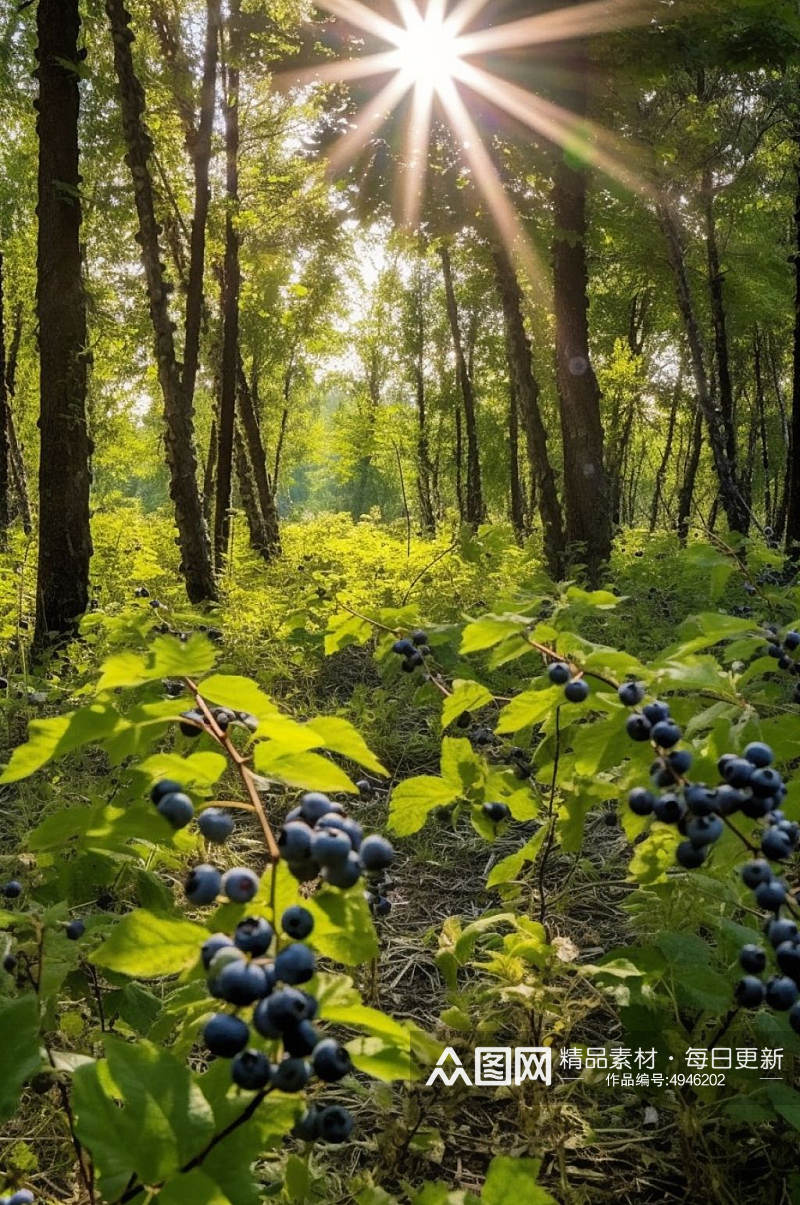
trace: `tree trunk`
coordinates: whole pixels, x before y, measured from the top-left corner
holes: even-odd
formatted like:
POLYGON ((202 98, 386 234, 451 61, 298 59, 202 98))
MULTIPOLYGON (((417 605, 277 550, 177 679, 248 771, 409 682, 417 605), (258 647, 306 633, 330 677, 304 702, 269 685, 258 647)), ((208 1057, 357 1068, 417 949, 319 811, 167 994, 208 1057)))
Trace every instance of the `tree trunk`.
POLYGON ((12 404, 15 393, 18 356, 22 333, 22 304, 18 303, 14 317, 13 332, 5 370, 5 390, 7 403, 5 420, 9 451, 9 462, 12 481, 24 533, 29 536, 33 525, 27 474, 21 449, 17 437, 13 414, 12 404))
POLYGON ((421 278, 419 272, 414 289, 413 300, 415 308, 415 344, 412 369, 416 403, 417 429, 416 484, 420 518, 420 526, 424 534, 434 535, 436 526, 431 493, 431 470, 427 420, 426 394, 424 368, 426 332, 425 328, 424 295, 421 278))
POLYGON ((0 251, 0 550, 7 546, 9 519, 9 448, 7 418, 10 412, 7 397, 5 311, 4 284, 4 257, 0 251))
POLYGON ((754 335, 754 373, 756 404, 761 450, 761 458, 763 477, 765 525, 772 526, 774 521, 773 504, 770 475, 769 451, 766 420, 761 348, 761 342, 758 329, 754 335))
POLYGON ((677 530, 680 543, 685 544, 688 537, 689 527, 696 477, 699 464, 702 446, 703 412, 699 405, 696 408, 689 447, 689 451, 678 500, 677 530))
POLYGON ((270 560, 269 539, 256 490, 255 481, 247 453, 246 444, 240 426, 236 423, 234 433, 234 450, 239 491, 248 526, 251 547, 266 560, 270 560))
POLYGON ((771 376, 780 416, 782 437, 785 450, 781 480, 775 486, 776 509, 773 534, 776 541, 782 541, 785 529, 793 451, 790 426, 782 389, 779 370, 772 331, 768 337, 768 347, 771 376))
POLYGON ((463 428, 461 409, 458 398, 454 397, 455 446, 455 488, 459 518, 462 523, 467 521, 463 479, 463 428))
POLYGON ((534 373, 530 343, 523 319, 523 298, 512 262, 503 248, 496 245, 493 249, 495 277, 503 309, 506 350, 513 395, 516 399, 524 429, 531 477, 535 485, 542 522, 545 558, 551 574, 557 578, 561 576, 565 547, 562 514, 554 474, 547 451, 547 437, 539 405, 539 386, 534 373))
POLYGON ((238 227, 239 192, 238 183, 240 73, 237 60, 240 0, 230 0, 227 41, 225 124, 226 166, 226 203, 222 358, 214 535, 215 564, 218 572, 226 556, 229 535, 233 446, 239 354, 240 237, 238 227))
POLYGON ((269 561, 280 555, 281 549, 278 515, 273 486, 266 465, 266 457, 252 393, 239 355, 237 363, 238 379, 238 400, 245 441, 264 533, 260 547, 265 559, 269 561))
POLYGON ((796 153, 796 184, 794 218, 795 252, 793 257, 795 282, 794 305, 792 384, 792 400, 790 433, 792 453, 790 464, 786 506, 785 548, 795 561, 800 557, 800 465, 797 451, 800 447, 800 126, 793 133, 796 153))
POLYGON ((206 231, 210 199, 209 173, 211 154, 220 25, 220 0, 207 0, 206 30, 203 75, 201 90, 199 122, 192 143, 195 194, 190 249, 190 261, 186 300, 183 381, 183 390, 189 405, 193 402, 198 364, 200 333, 204 301, 204 282, 206 231))
POLYGON ((709 164, 703 171, 702 196, 705 218, 709 293, 714 335, 714 340, 721 422, 724 434, 726 454, 734 481, 736 477, 737 448, 734 421, 734 403, 729 360, 726 315, 722 288, 723 280, 718 249, 714 208, 713 175, 709 164))
POLYGON ((215 488, 218 440, 216 419, 212 419, 207 454, 204 471, 203 486, 203 511, 207 523, 211 522, 213 514, 213 507, 215 488))
POLYGON ((456 367, 457 380, 463 406, 467 451, 467 467, 464 518, 475 529, 485 518, 482 491, 474 390, 462 341, 457 305, 452 276, 452 268, 448 245, 441 243, 439 250, 442 267, 447 311, 453 344, 456 367))
POLYGON ((666 439, 663 453, 656 474, 649 521, 649 530, 652 534, 656 528, 663 487, 672 451, 679 399, 682 389, 682 373, 681 373, 675 388, 670 409, 666 439))
POLYGON ((706 421, 714 464, 719 484, 720 499, 731 530, 746 534, 749 526, 749 516, 736 483, 732 465, 728 457, 725 431, 721 416, 714 403, 707 377, 703 348, 687 271, 681 238, 675 217, 666 201, 659 203, 659 217, 666 240, 669 259, 675 279, 677 296, 688 344, 698 404, 706 421))
POLYGON ((87 353, 86 301, 82 277, 79 153, 79 81, 76 66, 81 56, 78 46, 80 23, 78 0, 39 0, 37 11, 38 138, 39 142, 38 193, 37 313, 39 330, 40 390, 39 544, 35 643, 43 645, 51 632, 69 633, 88 604, 89 565, 92 552, 89 509, 91 447, 86 418, 87 353))
POLYGON ((119 84, 123 130, 128 153, 126 157, 131 171, 139 225, 138 235, 147 285, 151 319, 154 331, 158 372, 164 403, 165 443, 182 558, 182 568, 189 598, 195 603, 216 598, 209 537, 198 489, 192 406, 183 392, 180 368, 175 351, 174 328, 169 316, 168 301, 169 287, 160 257, 159 227, 156 221, 152 179, 149 166, 152 142, 144 124, 144 94, 134 69, 131 47, 130 15, 121 0, 105 0, 113 39, 115 67, 119 84))
POLYGON ((518 402, 516 397, 514 377, 510 372, 509 383, 508 428, 510 492, 510 516, 517 543, 521 545, 525 532, 525 522, 522 483, 520 479, 518 402))
MULTIPOLYGON (((588 274, 585 245, 587 173, 572 166, 561 151, 555 170, 553 189, 555 233, 553 246, 554 300, 557 377, 564 461, 565 536, 567 543, 580 545, 591 577, 596 578, 611 549, 611 523, 608 486, 603 459, 603 431, 600 412, 600 391, 590 358, 588 330, 588 274)), ((585 107, 585 77, 581 75, 584 85, 580 91, 580 113, 585 107)))

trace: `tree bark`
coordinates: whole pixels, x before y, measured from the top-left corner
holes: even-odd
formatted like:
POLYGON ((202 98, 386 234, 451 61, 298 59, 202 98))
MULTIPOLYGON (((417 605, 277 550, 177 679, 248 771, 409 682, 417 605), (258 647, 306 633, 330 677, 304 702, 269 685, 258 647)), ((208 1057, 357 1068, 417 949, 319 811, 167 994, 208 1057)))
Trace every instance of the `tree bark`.
POLYGON ((146 279, 160 385, 164 402, 165 444, 182 556, 182 567, 189 599, 195 603, 216 598, 217 594, 213 573, 210 542, 198 487, 192 407, 183 390, 180 367, 175 352, 174 326, 169 317, 168 298, 170 289, 160 257, 159 228, 156 220, 152 178, 149 165, 152 143, 144 122, 144 94, 134 68, 131 47, 130 15, 122 0, 105 0, 113 39, 115 67, 119 85, 123 128, 139 224, 138 236, 146 279))
POLYGON ((239 491, 248 526, 251 547, 266 560, 270 559, 269 548, 269 539, 256 490, 255 482, 250 462, 248 458, 245 440, 238 422, 234 431, 234 450, 239 491))
MULTIPOLYGON (((591 578, 596 578, 611 549, 611 522, 608 485, 603 458, 603 431, 600 412, 600 391, 590 358, 588 323, 588 274, 585 245, 587 172, 572 166, 562 152, 556 166, 552 192, 555 228, 553 248, 554 296, 557 379, 564 460, 565 535, 567 543, 579 545, 591 578)), ((580 112, 585 108, 585 82, 580 94, 580 112)))
POLYGON ((467 451, 467 464, 464 518, 475 529, 485 518, 482 490, 474 389, 462 340, 457 304, 453 282, 449 249, 446 243, 442 243, 439 248, 445 291, 446 305, 455 356, 457 381, 463 406, 467 451))
POLYGON ((759 333, 757 329, 754 334, 754 373, 756 404, 756 411, 758 419, 763 477, 765 525, 772 526, 774 521, 773 500, 771 487, 770 472, 769 450, 767 432, 762 364, 761 342, 759 333))
POLYGON ((35 643, 41 647, 52 633, 69 633, 87 606, 91 544, 89 506, 91 445, 88 434, 86 411, 87 361, 86 300, 82 277, 79 153, 79 11, 78 0, 39 0, 37 11, 38 140, 39 144, 38 193, 37 312, 39 330, 40 392, 39 543, 35 643))
POLYGON ((649 520, 649 530, 651 534, 656 528, 659 508, 662 496, 664 483, 672 451, 679 399, 682 389, 682 372, 676 384, 671 404, 666 439, 663 453, 656 474, 649 520))
POLYGON ((266 462, 266 456, 253 397, 239 354, 237 358, 239 414, 241 418, 245 443, 253 478, 255 493, 261 516, 261 525, 264 533, 259 549, 268 562, 280 555, 281 547, 278 515, 273 485, 270 480, 266 462))
POLYGON ((666 200, 659 204, 659 217, 666 240, 669 260, 674 276, 679 307, 684 324, 698 403, 706 422, 715 469, 719 484, 720 499, 731 530, 746 534, 749 526, 749 516, 735 479, 732 465, 728 457, 725 430, 720 413, 716 406, 709 386, 700 331, 696 316, 680 233, 674 214, 666 200))
POLYGON ((509 446, 510 508, 510 517, 516 541, 521 546, 525 532, 525 518, 522 485, 520 478, 519 447, 519 415, 513 374, 509 372, 508 438, 509 446))
POLYGON ((725 441, 726 454, 734 481, 736 477, 737 450, 734 420, 734 402, 730 369, 726 314, 723 293, 723 279, 718 248, 714 207, 713 175, 709 164, 703 171, 702 196, 706 229, 706 242, 710 304, 714 334, 714 341, 721 420, 725 441))
POLYGON ((9 448, 7 418, 10 412, 8 407, 6 367, 7 360, 6 346, 4 279, 4 256, 0 251, 0 548, 6 548, 9 522, 9 448))
POLYGON ((795 249, 793 258, 795 279, 793 335, 792 394, 790 430, 792 454, 790 462, 786 507, 785 544, 786 551, 795 560, 800 559, 800 464, 796 453, 800 446, 800 126, 793 133, 796 153, 795 177, 796 181, 794 220, 795 249))
POLYGON ((697 472, 699 464, 702 446, 703 412, 698 404, 695 413, 686 465, 684 472, 678 499, 678 510, 676 526, 679 540, 684 545, 688 537, 690 519, 697 472))
POLYGON ((542 522, 545 559, 551 574, 557 578, 561 576, 565 547, 562 513, 557 491, 555 477, 547 452, 547 436, 539 405, 540 389, 534 373, 530 341, 524 323, 522 294, 512 262, 504 248, 495 245, 493 252, 495 278, 503 309, 505 338, 509 374, 524 430, 531 477, 534 483, 542 522))
POLYGON ((18 303, 15 311, 12 337, 5 369, 6 416, 5 420, 9 451, 9 463, 12 482, 24 533, 29 536, 33 525, 27 474, 21 449, 17 438, 12 405, 15 394, 18 356, 22 333, 22 304, 18 303))
POLYGON ((204 302, 204 283, 206 232, 210 198, 209 170, 210 166, 220 25, 220 0, 207 0, 206 30, 203 74, 200 103, 200 114, 196 134, 192 139, 195 195, 190 248, 190 261, 186 300, 183 381, 183 391, 190 405, 194 397, 199 352, 200 333, 204 302))
POLYGON ((425 327, 424 296, 422 281, 419 277, 415 283, 413 296, 415 327, 414 335, 415 341, 412 370, 415 391, 417 428, 416 485, 422 533, 434 535, 436 526, 431 493, 431 470, 427 420, 425 377, 424 369, 426 332, 425 327))
POLYGON ((227 28, 226 96, 225 113, 226 177, 226 209, 223 307, 223 335, 218 445, 214 538, 215 562, 218 572, 226 556, 229 535, 233 447, 239 352, 240 239, 238 227, 239 190, 238 182, 240 73, 238 63, 238 25, 240 17, 240 0, 230 0, 227 28))
POLYGON ((203 504, 203 511, 206 522, 210 524, 213 516, 213 507, 215 488, 217 453, 217 429, 216 420, 212 419, 204 471, 202 500, 203 504))

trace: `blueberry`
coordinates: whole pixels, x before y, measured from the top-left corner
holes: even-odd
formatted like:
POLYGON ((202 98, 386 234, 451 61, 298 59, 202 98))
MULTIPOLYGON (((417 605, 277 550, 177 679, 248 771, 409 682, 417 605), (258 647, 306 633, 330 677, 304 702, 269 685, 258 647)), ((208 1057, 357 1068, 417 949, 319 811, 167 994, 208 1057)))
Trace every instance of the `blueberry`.
POLYGON ((755 890, 755 898, 760 907, 777 911, 786 900, 786 888, 780 880, 774 879, 768 882, 762 882, 755 890))
POLYGON ((282 856, 289 862, 298 862, 310 859, 312 837, 313 833, 309 825, 302 821, 292 821, 284 825, 279 835, 277 843, 282 856))
POLYGON ((192 710, 182 713, 183 718, 179 723, 179 727, 182 734, 190 739, 198 737, 203 730, 205 723, 205 718, 202 712, 193 708, 192 710))
POLYGON ((285 1030, 283 1036, 284 1051, 293 1057, 304 1057, 312 1053, 320 1041, 320 1035, 308 1019, 303 1019, 296 1025, 285 1030))
POLYGON ((676 859, 678 864, 688 869, 694 869, 700 866, 704 861, 707 854, 707 850, 705 846, 699 846, 689 841, 683 841, 678 846, 676 850, 676 859))
POLYGON ((313 825, 323 816, 331 812, 343 812, 342 806, 320 792, 310 792, 303 795, 300 801, 300 808, 302 817, 308 824, 313 825))
POLYGON ((3 896, 8 899, 14 899, 19 897, 22 893, 22 885, 19 881, 13 880, 6 883, 3 888, 2 891, 3 896))
POLYGON ((239 1018, 225 1013, 217 1013, 212 1016, 205 1026, 203 1033, 206 1046, 211 1053, 217 1056, 231 1058, 246 1047, 249 1037, 249 1029, 246 1023, 239 1018))
POLYGON ((722 784, 715 790, 715 810, 722 815, 730 815, 735 813, 748 801, 746 795, 728 784, 722 784))
POLYGON ((692 754, 686 750, 675 750, 669 753, 667 760, 669 765, 674 773, 679 776, 684 775, 689 769, 692 763, 692 754))
POLYGON ((325 1038, 315 1048, 312 1060, 313 1070, 319 1078, 326 1082, 336 1082, 345 1076, 352 1068, 349 1052, 334 1039, 325 1038))
POLYGON ((325 1107, 320 1111, 317 1123, 319 1136, 323 1141, 337 1144, 346 1141, 352 1131, 353 1125, 353 1118, 347 1109, 338 1105, 330 1105, 325 1107))
POLYGON ((564 662, 553 662, 548 669, 548 676, 551 683, 558 685, 564 685, 570 680, 571 674, 568 664, 564 662))
POLYGON ((626 706, 631 707, 636 706, 640 703, 644 696, 644 689, 638 682, 627 682, 620 685, 618 689, 618 696, 621 702, 626 706))
POLYGON ((695 816, 707 816, 717 811, 718 803, 717 792, 698 782, 687 786, 684 791, 684 801, 695 816))
POLYGON ((85 923, 80 919, 75 919, 68 923, 66 927, 66 935, 69 940, 78 940, 85 934, 85 923))
POLYGON ((298 943, 294 943, 279 952, 275 959, 275 972, 278 979, 288 984, 296 985, 307 981, 313 976, 315 967, 315 960, 313 952, 306 946, 298 943))
POLYGON ((659 758, 650 766, 650 773, 655 785, 662 788, 676 785, 676 775, 664 759, 659 758))
POLYGON ((775 1010, 786 1011, 794 1004, 798 997, 798 988, 794 981, 787 976, 777 976, 770 979, 766 985, 765 998, 768 1005, 775 1010))
POLYGON ((783 652, 780 646, 774 643, 770 643, 766 649, 766 655, 774 659, 778 660, 783 656, 783 652))
POLYGON ((792 652, 800 646, 800 632, 793 630, 789 630, 784 637, 784 646, 792 652))
POLYGON ((499 823, 510 819, 511 813, 509 808, 505 803, 499 802, 488 802, 483 804, 482 809, 483 814, 493 823, 499 823))
POLYGON ((700 816, 692 819, 687 825, 686 833, 693 845, 700 846, 709 845, 717 841, 722 834, 724 826, 722 820, 717 816, 712 815, 707 817, 700 816))
POLYGON ((228 935, 221 933, 217 933, 209 937, 203 945, 201 949, 201 955, 204 968, 208 970, 213 959, 218 952, 224 948, 233 946, 232 940, 228 935))
POLYGON ((635 788, 630 791, 628 798, 628 802, 631 809, 634 813, 641 816, 645 816, 652 813, 655 801, 655 796, 649 791, 643 788, 635 788))
POLYGON ((772 875, 772 871, 767 862, 761 859, 746 862, 741 868, 740 873, 743 881, 748 888, 754 889, 763 883, 771 881, 772 875))
POLYGON ((33 1192, 28 1189, 22 1189, 14 1193, 8 1200, 8 1205, 33 1205, 35 1198, 33 1192))
POLYGON ((799 1034, 800 1034, 800 1002, 794 1004, 789 1012, 788 1017, 789 1022, 793 1030, 799 1034))
POLYGON ((776 960, 780 969, 787 975, 796 982, 800 981, 800 946, 795 942, 790 940, 782 943, 776 947, 776 960))
POLYGON ((346 889, 356 884, 361 876, 362 866, 358 854, 352 851, 344 861, 332 866, 327 867, 322 870, 322 877, 325 882, 340 889, 346 889))
POLYGON ((185 892, 188 899, 193 903, 200 905, 208 904, 214 901, 220 893, 222 884, 222 877, 219 871, 215 867, 208 864, 201 864, 191 869, 185 883, 185 892))
POLYGON ((349 838, 344 832, 328 828, 321 831, 315 831, 311 843, 311 858, 321 866, 326 867, 337 866, 346 860, 352 850, 352 846, 349 838))
POLYGON ((346 833, 354 850, 359 849, 363 839, 363 830, 361 825, 352 818, 335 813, 322 816, 315 826, 315 830, 333 829, 346 833))
POLYGON ((3 970, 10 974, 14 972, 17 966, 17 958, 11 954, 7 954, 2 961, 3 970))
POLYGON ((309 1063, 301 1058, 288 1057, 284 1059, 272 1069, 272 1083, 274 1088, 287 1093, 295 1093, 300 1091, 306 1086, 311 1074, 311 1068, 309 1063))
POLYGON ((773 768, 766 767, 753 770, 748 786, 756 797, 764 798, 773 796, 782 784, 781 776, 773 768))
POLYGON ((776 948, 786 942, 796 942, 798 937, 798 927, 795 921, 789 918, 778 917, 769 920, 765 929, 772 945, 776 948))
POLYGON ((775 861, 783 861, 791 856, 793 845, 792 841, 788 834, 776 827, 768 829, 764 832, 761 842, 761 851, 765 857, 775 861))
POLYGON ((298 991, 292 987, 277 989, 269 998, 258 1005, 254 1017, 255 1026, 263 1036, 273 1036, 296 1024, 307 1016, 308 1004, 305 993, 298 991))
POLYGON ((286 815, 283 823, 286 824, 298 820, 302 820, 301 811, 300 807, 296 806, 289 811, 286 815))
POLYGON ((414 646, 423 646, 428 644, 428 634, 423 630, 419 629, 411 633, 411 640, 414 646))
POLYGON ((671 720, 661 720, 654 725, 652 729, 652 739, 656 745, 662 748, 671 748, 681 739, 682 733, 680 728, 671 720))
POLYGON ((585 700, 589 696, 590 692, 588 685, 583 679, 577 679, 567 683, 564 689, 564 694, 567 701, 574 703, 579 703, 585 700))
POLYGON ((645 705, 642 709, 643 714, 651 725, 664 721, 669 719, 670 713, 669 704, 659 701, 655 701, 645 705))
POLYGON ((391 864, 394 858, 394 850, 391 844, 386 838, 376 834, 372 834, 363 840, 360 851, 360 860, 365 870, 372 871, 387 869, 391 864))
POLYGON ((415 652, 415 647, 411 640, 407 638, 396 640, 392 646, 392 651, 399 656, 406 656, 415 652))
POLYGON ((244 958, 227 963, 216 977, 216 984, 220 998, 239 1007, 250 1004, 267 995, 271 986, 270 981, 263 967, 244 958))
POLYGON ((386 897, 378 897, 374 905, 373 911, 376 916, 384 917, 390 914, 391 910, 391 903, 386 897))
POLYGON ((291 1132, 292 1136, 306 1142, 312 1142, 319 1137, 319 1111, 316 1105, 312 1104, 295 1124, 291 1132))
POLYGON ((744 753, 744 757, 756 767, 761 768, 771 765, 774 759, 774 754, 772 749, 764 743, 760 742, 752 742, 746 746, 744 753))
MULTIPOLYGON (((372 792, 372 785, 368 779, 358 779, 355 784, 358 790, 361 795, 370 795, 372 792)), ((467 725, 459 723, 464 715, 469 713, 462 713, 457 722, 459 727, 463 727, 467 725)))
POLYGON ((754 944, 746 944, 741 949, 739 955, 739 961, 742 968, 747 973, 756 975, 760 974, 765 970, 767 961, 766 951, 761 947, 754 944))
POLYGON ((233 868, 224 874, 222 880, 222 890, 233 903, 247 903, 255 896, 259 885, 259 879, 252 871, 246 868, 233 868))
POLYGON ((318 864, 309 858, 301 861, 291 861, 286 864, 290 872, 297 881, 302 883, 309 882, 318 877, 320 873, 320 868, 318 864))
POLYGON ((724 778, 725 776, 725 767, 732 761, 736 759, 736 754, 726 753, 718 757, 717 766, 720 775, 724 778))
POLYGON ((646 741, 650 739, 651 731, 651 725, 644 715, 635 712, 626 719, 626 731, 628 735, 632 740, 640 742, 646 741))
POLYGON ((234 1083, 244 1089, 251 1091, 257 1091, 265 1087, 270 1082, 272 1070, 269 1059, 262 1052, 248 1049, 241 1052, 234 1058, 231 1067, 231 1073, 234 1083))
POLYGON ((162 797, 157 804, 157 809, 175 830, 186 827, 194 817, 194 808, 189 797, 181 792, 173 792, 162 797))
POLYGON ((203 836, 213 843, 223 844, 230 836, 234 828, 234 823, 230 814, 218 808, 208 808, 199 814, 197 820, 198 826, 203 836))
POLYGON ((740 979, 735 988, 735 996, 738 1003, 743 1007, 756 1008, 763 1002, 765 994, 765 986, 761 980, 752 976, 748 975, 740 979))
POLYGON ((165 795, 176 793, 181 793, 183 790, 183 785, 174 780, 164 779, 155 783, 152 787, 150 793, 150 799, 156 806, 165 795))
POLYGON ((260 957, 267 953, 274 936, 274 931, 270 923, 263 918, 246 917, 237 925, 234 936, 234 943, 239 949, 256 957, 260 957))
POLYGON ((679 797, 672 792, 668 792, 657 798, 653 806, 653 811, 656 819, 664 823, 673 824, 679 820, 684 812, 685 808, 679 797))
POLYGON ((294 905, 285 910, 281 918, 281 927, 283 932, 297 941, 301 941, 310 935, 314 927, 314 919, 311 913, 305 908, 299 905, 294 905))

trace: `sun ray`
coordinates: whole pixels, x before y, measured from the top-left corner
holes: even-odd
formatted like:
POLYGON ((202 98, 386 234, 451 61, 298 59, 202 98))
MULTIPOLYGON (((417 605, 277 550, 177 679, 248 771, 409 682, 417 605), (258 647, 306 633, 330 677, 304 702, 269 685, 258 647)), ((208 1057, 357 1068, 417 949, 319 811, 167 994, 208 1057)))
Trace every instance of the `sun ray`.
POLYGON ((296 70, 291 69, 276 73, 273 77, 274 86, 280 90, 312 83, 346 82, 385 74, 391 71, 397 71, 400 65, 397 49, 352 59, 327 62, 296 70))
POLYGON ((320 0, 320 7, 351 24, 375 35, 384 41, 396 46, 401 42, 404 35, 404 28, 393 23, 370 8, 359 0, 320 0))
POLYGON ((449 31, 455 35, 460 34, 480 13, 486 6, 489 0, 461 0, 461 2, 446 19, 446 24, 449 31))
POLYGON ((402 222, 409 227, 417 225, 421 208, 423 186, 427 163, 434 92, 433 86, 423 81, 417 81, 413 90, 406 143, 406 160, 402 182, 402 222))
POLYGON ((547 298, 546 276, 540 260, 504 187, 495 165, 452 80, 448 80, 439 90, 439 97, 452 128, 460 140, 461 150, 471 169, 475 185, 483 195, 508 253, 522 263, 537 298, 543 301, 547 298))
POLYGON ((538 44, 559 42, 618 29, 623 26, 629 27, 635 24, 648 24, 653 18, 653 0, 591 0, 591 2, 542 13, 464 35, 459 40, 459 54, 463 57, 494 50, 518 49, 538 44))
MULTIPOLYGON (((645 178, 634 171, 624 162, 621 149, 615 145, 613 137, 588 119, 580 118, 561 107, 460 59, 454 74, 459 80, 554 143, 566 147, 574 146, 579 142, 580 152, 596 167, 634 192, 652 199, 654 195, 652 187, 645 178), (586 138, 588 132, 591 142, 586 138)), ((630 156, 630 148, 626 148, 624 153, 630 156)))
POLYGON ((397 105, 413 83, 411 75, 405 72, 398 72, 356 116, 356 121, 352 128, 335 142, 328 154, 329 169, 333 172, 340 170, 354 158, 373 134, 383 123, 388 115, 397 105))

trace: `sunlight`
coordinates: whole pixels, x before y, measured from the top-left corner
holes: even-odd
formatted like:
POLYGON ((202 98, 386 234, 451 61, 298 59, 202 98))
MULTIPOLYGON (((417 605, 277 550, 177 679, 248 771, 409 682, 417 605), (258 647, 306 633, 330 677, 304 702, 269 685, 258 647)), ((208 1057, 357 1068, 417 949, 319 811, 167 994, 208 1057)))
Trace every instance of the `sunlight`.
POLYGON ((459 60, 459 39, 439 16, 429 9, 423 18, 419 17, 403 30, 398 47, 398 68, 414 80, 435 90, 440 90, 453 74, 459 60))

